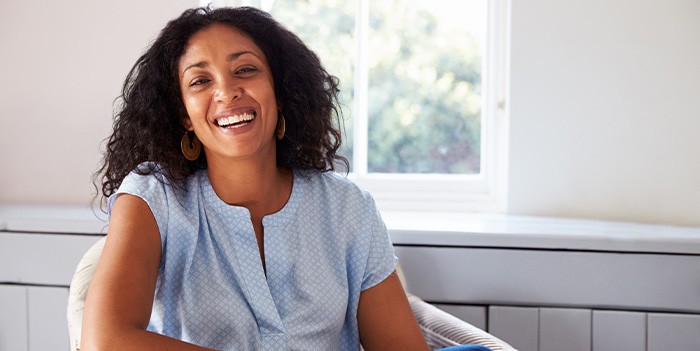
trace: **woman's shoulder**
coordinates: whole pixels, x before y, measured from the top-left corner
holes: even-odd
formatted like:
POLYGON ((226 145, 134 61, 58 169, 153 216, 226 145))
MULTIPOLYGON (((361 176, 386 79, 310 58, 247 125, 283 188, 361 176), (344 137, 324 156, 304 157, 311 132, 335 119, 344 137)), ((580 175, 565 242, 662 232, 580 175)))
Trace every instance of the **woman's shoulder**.
POLYGON ((160 189, 164 191, 172 188, 173 186, 169 180, 162 166, 155 162, 143 162, 138 165, 128 174, 124 178, 119 188, 118 192, 122 192, 133 189, 136 190, 143 189, 141 190, 149 189, 153 190, 160 189))
POLYGON ((182 182, 175 183, 167 176, 166 171, 161 165, 155 162, 143 162, 134 168, 123 180, 118 190, 113 196, 123 193, 127 193, 141 197, 156 198, 161 201, 165 201, 169 198, 177 197, 182 199, 186 198, 192 188, 199 185, 198 176, 200 172, 195 172, 182 182))
POLYGON ((188 177, 182 184, 175 184, 166 176, 166 172, 160 164, 153 162, 144 162, 135 167, 123 180, 119 188, 108 200, 108 208, 110 212, 117 197, 122 194, 129 194, 140 198, 147 203, 157 220, 160 230, 164 230, 164 225, 171 213, 179 214, 186 212, 186 208, 191 208, 193 204, 197 203, 197 191, 193 188, 199 186, 199 172, 196 172, 188 177))
POLYGON ((353 200, 363 202, 371 200, 371 195, 365 190, 343 175, 332 171, 326 172, 310 172, 312 173, 297 172, 297 176, 300 176, 305 184, 306 192, 319 196, 335 198, 341 199, 345 201, 353 200))
POLYGON ((164 188, 173 190, 180 189, 185 189, 199 182, 199 175, 200 171, 195 172, 183 180, 181 181, 174 180, 168 176, 167 170, 159 163, 151 161, 147 161, 139 164, 122 180, 122 185, 131 183, 142 184, 158 184, 164 188))

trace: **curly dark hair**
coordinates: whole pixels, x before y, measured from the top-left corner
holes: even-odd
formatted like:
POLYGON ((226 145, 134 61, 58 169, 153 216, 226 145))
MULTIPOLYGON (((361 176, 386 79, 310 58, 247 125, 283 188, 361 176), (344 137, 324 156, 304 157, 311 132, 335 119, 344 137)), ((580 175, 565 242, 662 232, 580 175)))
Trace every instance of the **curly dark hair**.
POLYGON ((338 163, 348 168, 348 160, 337 154, 341 141, 338 79, 327 72, 316 55, 297 36, 286 29, 267 13, 251 7, 232 8, 196 8, 187 10, 177 18, 169 22, 145 53, 139 58, 126 77, 113 123, 113 132, 108 139, 102 163, 95 176, 102 185, 101 193, 105 198, 116 192, 124 177, 132 170, 146 175, 158 169, 170 184, 183 187, 184 180, 198 169, 206 168, 206 157, 203 152, 196 161, 187 161, 180 151, 180 141, 186 130, 181 122, 186 113, 180 90, 177 71, 179 59, 184 54, 188 40, 197 32, 215 23, 228 24, 247 34, 267 57, 274 82, 275 95, 286 121, 286 132, 283 139, 277 141, 277 165, 299 169, 324 172, 334 170, 338 163), (149 160, 148 167, 136 167, 149 160))

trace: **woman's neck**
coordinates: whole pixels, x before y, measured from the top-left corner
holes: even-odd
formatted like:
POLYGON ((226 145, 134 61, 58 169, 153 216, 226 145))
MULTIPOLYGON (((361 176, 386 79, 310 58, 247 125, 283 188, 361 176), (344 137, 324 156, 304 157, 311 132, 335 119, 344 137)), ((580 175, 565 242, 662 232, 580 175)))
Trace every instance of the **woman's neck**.
POLYGON ((248 160, 232 162, 227 160, 208 159, 208 176, 213 189, 220 199, 231 205, 246 207, 251 213, 252 219, 261 219, 266 215, 277 212, 282 209, 287 202, 291 194, 293 179, 293 172, 286 168, 277 166, 274 157, 272 161, 252 158, 248 160))

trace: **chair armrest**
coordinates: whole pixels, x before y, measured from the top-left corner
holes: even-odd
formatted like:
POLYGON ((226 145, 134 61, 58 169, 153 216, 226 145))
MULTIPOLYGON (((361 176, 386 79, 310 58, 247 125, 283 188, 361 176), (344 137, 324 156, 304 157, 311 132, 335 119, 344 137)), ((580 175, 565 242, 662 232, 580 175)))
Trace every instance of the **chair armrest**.
POLYGON ((73 351, 79 350, 80 345, 83 309, 89 286, 98 263, 105 243, 105 236, 92 246, 83 256, 78 264, 70 285, 69 295, 67 309, 67 314, 70 344, 70 350, 73 351))
POLYGON ((490 348, 494 351, 518 351, 505 342, 488 333, 441 310, 427 303, 418 297, 408 293, 408 299, 414 314, 424 335, 426 341, 432 350, 451 346, 469 344, 475 344, 485 346, 490 348))

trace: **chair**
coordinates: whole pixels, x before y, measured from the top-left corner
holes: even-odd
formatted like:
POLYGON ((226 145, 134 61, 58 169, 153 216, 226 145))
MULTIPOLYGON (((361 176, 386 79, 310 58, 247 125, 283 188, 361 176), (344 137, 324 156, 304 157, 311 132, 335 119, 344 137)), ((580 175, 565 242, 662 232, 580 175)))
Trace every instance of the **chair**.
MULTIPOLYGON (((408 294, 409 303, 418 322, 428 344, 432 350, 450 346, 466 344, 476 344, 488 347, 495 351, 516 351, 510 345, 480 329, 432 306, 416 296, 408 294)), ((79 262, 71 282, 67 310, 68 325, 71 351, 79 351, 81 336, 83 310, 88 288, 101 254, 106 238, 102 238, 87 251, 79 262)), ((403 279, 399 268, 399 276, 403 279)))

